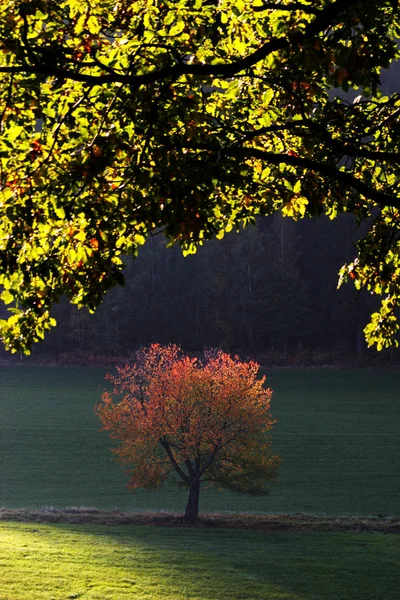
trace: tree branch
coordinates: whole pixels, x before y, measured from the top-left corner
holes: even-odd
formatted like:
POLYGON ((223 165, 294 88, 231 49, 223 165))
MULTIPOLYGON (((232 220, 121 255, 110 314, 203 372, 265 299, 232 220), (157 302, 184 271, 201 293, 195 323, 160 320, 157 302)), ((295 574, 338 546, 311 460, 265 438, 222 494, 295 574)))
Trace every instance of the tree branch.
POLYGON ((8 109, 11 105, 12 94, 14 81, 14 76, 15 75, 11 74, 10 81, 8 88, 6 102, 3 110, 0 116, 0 129, 2 124, 2 123, 8 109))
POLYGON ((326 128, 309 119, 303 119, 301 120, 291 121, 282 125, 273 125, 255 130, 244 134, 243 138, 247 141, 268 133, 272 133, 282 131, 299 130, 294 133, 300 137, 305 136, 309 136, 311 132, 322 135, 325 146, 333 148, 338 150, 347 156, 369 158, 379 161, 385 161, 396 164, 400 164, 400 154, 393 152, 374 151, 363 147, 358 147, 352 144, 335 139, 330 136, 326 128), (303 130, 307 127, 307 131, 303 130))
POLYGON ((320 163, 310 159, 287 155, 277 154, 256 149, 249 149, 245 148, 239 149, 229 148, 219 149, 222 154, 230 156, 240 156, 244 158, 258 158, 267 161, 272 164, 285 164, 299 167, 314 171, 333 179, 347 187, 354 189, 366 198, 375 202, 382 207, 388 206, 400 208, 400 198, 398 198, 372 188, 356 177, 345 171, 342 171, 326 163, 320 163))
POLYGON ((205 64, 195 64, 181 63, 139 75, 121 75, 115 74, 93 75, 72 72, 65 69, 47 65, 0 67, 0 73, 11 73, 44 74, 51 76, 78 81, 91 85, 99 85, 107 83, 123 83, 135 86, 150 84, 166 78, 175 78, 184 75, 197 75, 201 76, 212 75, 222 77, 230 77, 253 66, 274 52, 288 48, 327 29, 334 19, 339 16, 341 12, 346 12, 353 4, 359 4, 359 0, 336 0, 318 13, 314 21, 307 26, 303 32, 297 32, 291 36, 272 39, 252 53, 245 57, 229 63, 205 64))
POLYGON ((341 170, 325 162, 318 162, 311 159, 295 156, 270 152, 254 148, 246 148, 213 146, 205 144, 190 144, 186 143, 180 147, 197 150, 206 150, 217 153, 220 157, 224 155, 239 158, 248 159, 255 158, 260 159, 275 165, 283 164, 298 167, 319 173, 344 185, 345 187, 354 189, 366 198, 373 201, 383 207, 391 207, 400 208, 400 198, 379 191, 371 187, 350 173, 341 170))
POLYGON ((300 10, 305 13, 317 15, 321 11, 312 7, 311 5, 305 5, 299 2, 293 2, 287 5, 282 4, 274 2, 265 2, 262 6, 258 6, 253 9, 256 12, 260 12, 266 10, 278 10, 287 12, 291 12, 295 11, 300 10))
POLYGON ((189 478, 180 467, 175 458, 172 452, 168 441, 164 438, 160 438, 159 441, 160 444, 165 450, 171 463, 175 470, 181 478, 185 483, 189 483, 189 478))

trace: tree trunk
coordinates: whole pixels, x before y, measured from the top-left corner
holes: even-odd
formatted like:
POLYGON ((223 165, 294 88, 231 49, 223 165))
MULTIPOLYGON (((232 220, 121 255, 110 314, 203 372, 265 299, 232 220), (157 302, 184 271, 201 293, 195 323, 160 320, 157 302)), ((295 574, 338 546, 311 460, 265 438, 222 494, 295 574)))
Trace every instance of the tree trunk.
POLYGON ((189 496, 188 501, 186 507, 185 515, 185 519, 188 523, 192 525, 196 523, 198 519, 199 505, 200 482, 198 480, 191 484, 189 491, 189 496))

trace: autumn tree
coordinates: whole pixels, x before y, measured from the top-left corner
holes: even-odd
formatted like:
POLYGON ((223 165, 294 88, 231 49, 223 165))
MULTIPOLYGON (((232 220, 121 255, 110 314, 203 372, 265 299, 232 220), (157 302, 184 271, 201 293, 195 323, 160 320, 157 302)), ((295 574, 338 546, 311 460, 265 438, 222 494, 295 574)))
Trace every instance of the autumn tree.
POLYGON ((253 362, 244 362, 220 351, 207 351, 201 360, 188 357, 175 345, 163 346, 154 344, 137 352, 133 364, 118 368, 115 376, 108 375, 114 386, 113 392, 105 391, 96 410, 104 429, 120 443, 114 451, 131 477, 128 487, 152 489, 158 487, 173 473, 181 484, 188 488, 189 494, 185 515, 186 520, 193 525, 198 519, 200 486, 204 481, 230 490, 252 494, 267 493, 267 484, 276 474, 279 458, 271 453, 269 434, 274 422, 270 414, 271 390, 264 387, 265 377, 257 378, 259 365, 253 362))
POLYGON ((371 223, 368 232, 358 243, 358 256, 341 270, 340 282, 349 281, 384 297, 366 330, 368 341, 380 348, 394 341, 398 328, 395 311, 400 301, 399 228, 400 224, 399 93, 383 96, 380 91, 381 70, 397 60, 400 13, 398 0, 179 0, 168 2, 157 0, 7 0, 0 3, 0 282, 3 302, 11 307, 10 319, 0 321, 1 335, 6 347, 15 351, 41 339, 54 322, 49 311, 64 293, 76 304, 94 310, 108 288, 123 281, 121 255, 136 252, 151 232, 163 231, 170 244, 179 244, 185 253, 193 252, 203 241, 277 211, 292 219, 325 214, 332 218, 345 211, 371 223), (346 91, 357 90, 349 100, 344 97, 346 91))

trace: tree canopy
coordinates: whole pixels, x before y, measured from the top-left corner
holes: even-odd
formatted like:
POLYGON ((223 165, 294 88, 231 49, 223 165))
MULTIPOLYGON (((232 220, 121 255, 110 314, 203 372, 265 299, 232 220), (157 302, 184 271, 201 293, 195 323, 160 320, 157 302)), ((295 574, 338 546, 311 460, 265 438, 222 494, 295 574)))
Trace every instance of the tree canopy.
POLYGON ((0 5, 0 282, 3 302, 10 306, 11 317, 0 322, 1 337, 9 350, 26 349, 55 323, 49 310, 65 293, 73 303, 94 310, 109 287, 123 282, 123 254, 136 253, 150 233, 163 232, 170 244, 179 244, 187 254, 204 241, 278 211, 294 219, 350 212, 369 223, 368 233, 358 242, 357 258, 341 270, 340 283, 351 279, 357 288, 383 295, 381 307, 366 328, 368 342, 380 348, 394 342, 398 327, 395 312, 400 301, 399 92, 385 98, 380 91, 380 72, 399 57, 400 12, 397 0, 272 0, 137 0, 7 0, 0 5), (349 89, 358 90, 352 102, 342 97, 349 89))
POLYGON ((257 378, 259 366, 256 362, 243 362, 218 350, 208 350, 201 360, 185 356, 178 346, 155 344, 136 352, 133 364, 117 368, 117 376, 107 376, 114 384, 113 392, 104 391, 101 404, 95 407, 104 429, 120 443, 114 451, 131 476, 129 487, 150 489, 160 486, 173 472, 181 484, 189 488, 189 498, 186 510, 186 520, 194 523, 198 518, 200 484, 205 481, 230 490, 252 494, 268 493, 267 483, 275 477, 280 458, 272 454, 268 434, 274 422, 269 413, 272 391, 264 387, 265 377, 257 378))

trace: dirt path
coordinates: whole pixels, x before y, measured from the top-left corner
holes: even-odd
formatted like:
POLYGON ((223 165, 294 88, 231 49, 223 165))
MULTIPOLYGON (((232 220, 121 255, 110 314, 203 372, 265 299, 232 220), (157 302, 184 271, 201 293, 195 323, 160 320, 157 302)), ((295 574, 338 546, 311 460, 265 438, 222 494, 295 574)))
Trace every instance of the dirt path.
MULTIPOLYGON (((400 533, 400 517, 378 516, 374 517, 326 516, 317 516, 301 514, 287 515, 202 514, 196 527, 248 529, 255 529, 267 531, 287 531, 360 532, 400 533)), ((182 514, 165 512, 151 512, 131 513, 115 511, 103 511, 95 509, 85 508, 54 509, 50 508, 38 510, 0 508, 0 520, 48 523, 93 524, 118 525, 148 525, 170 527, 187 527, 182 514)))

